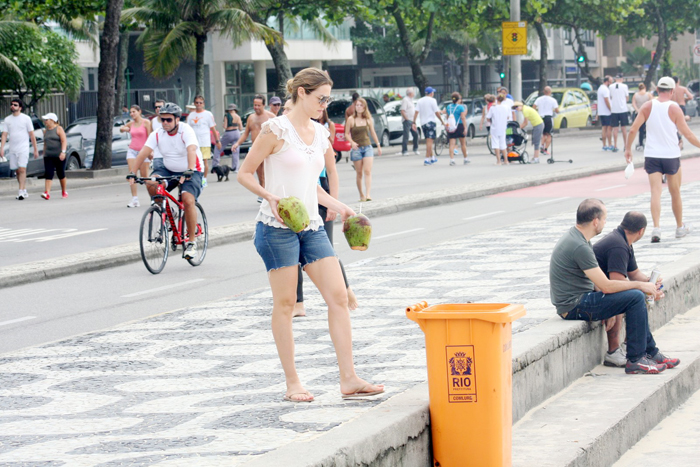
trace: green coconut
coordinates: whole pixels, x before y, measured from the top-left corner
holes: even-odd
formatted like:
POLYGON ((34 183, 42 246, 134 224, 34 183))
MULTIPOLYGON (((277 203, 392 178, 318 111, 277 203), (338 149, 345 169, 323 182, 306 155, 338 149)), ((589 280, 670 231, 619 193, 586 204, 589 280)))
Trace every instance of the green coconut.
POLYGON ((363 251, 367 249, 371 240, 372 228, 370 221, 367 216, 361 214, 349 217, 344 223, 343 231, 351 249, 363 251))
POLYGON ((296 233, 300 232, 310 225, 310 220, 309 215, 303 202, 295 197, 292 196, 283 198, 279 201, 277 209, 280 216, 288 227, 296 233))

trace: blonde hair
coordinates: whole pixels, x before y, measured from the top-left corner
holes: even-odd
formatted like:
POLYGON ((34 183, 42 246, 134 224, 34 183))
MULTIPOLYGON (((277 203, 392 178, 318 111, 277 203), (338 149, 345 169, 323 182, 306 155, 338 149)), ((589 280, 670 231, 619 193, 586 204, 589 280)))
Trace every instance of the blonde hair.
POLYGON ((372 118, 368 108, 367 102, 364 98, 360 97, 356 100, 354 108, 353 117, 357 118, 358 117, 357 108, 357 103, 362 103, 363 107, 364 105, 364 110, 361 116, 363 118, 367 120, 369 120, 372 118))
POLYGON ((297 73, 293 78, 287 81, 286 89, 287 93, 291 95, 292 102, 296 104, 298 97, 298 90, 301 86, 308 95, 315 90, 324 85, 328 85, 333 86, 333 82, 325 71, 315 68, 306 68, 297 73))

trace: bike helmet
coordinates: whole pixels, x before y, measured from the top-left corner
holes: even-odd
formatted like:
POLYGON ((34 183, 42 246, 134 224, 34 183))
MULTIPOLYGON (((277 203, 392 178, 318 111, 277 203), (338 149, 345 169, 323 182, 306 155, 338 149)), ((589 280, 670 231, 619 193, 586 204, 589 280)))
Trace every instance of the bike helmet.
POLYGON ((182 109, 177 104, 168 102, 163 105, 160 110, 160 115, 166 114, 170 114, 177 118, 180 118, 182 114, 182 109))

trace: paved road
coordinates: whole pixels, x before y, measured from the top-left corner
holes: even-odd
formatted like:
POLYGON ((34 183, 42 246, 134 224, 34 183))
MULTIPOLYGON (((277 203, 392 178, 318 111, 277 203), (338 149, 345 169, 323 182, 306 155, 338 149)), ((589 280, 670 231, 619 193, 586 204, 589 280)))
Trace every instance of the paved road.
MULTIPOLYGON (((70 199, 53 199, 47 202, 39 197, 38 192, 27 200, 20 202, 15 200, 13 195, 7 195, 0 199, 3 215, 0 221, 0 265, 6 266, 39 260, 137 241, 140 218, 144 209, 129 209, 125 207, 130 198, 128 187, 124 184, 70 189, 70 199)), ((553 172, 574 167, 594 167, 623 156, 599 150, 598 132, 584 131, 557 138, 557 151, 575 159, 574 165, 564 164, 517 165, 510 167, 494 167, 493 156, 488 155, 482 138, 473 141, 470 151, 472 164, 450 167, 445 156, 434 166, 424 167, 420 156, 389 155, 378 158, 374 167, 373 199, 377 200, 494 180, 510 180, 533 174, 553 172)), ((232 179, 228 182, 212 182, 201 197, 211 228, 254 219, 259 206, 251 194, 232 179)), ((355 173, 351 165, 342 161, 338 166, 341 178, 340 200, 350 203, 357 201, 358 195, 355 186, 355 173)), ((141 187, 141 197, 146 197, 145 189, 141 187)))
MULTIPOLYGON (((402 308, 421 299, 433 303, 468 301, 525 304, 529 314, 514 326, 514 332, 525 333, 555 313, 548 301, 547 259, 554 243, 572 223, 577 197, 526 196, 523 192, 378 218, 375 241, 365 255, 338 247, 362 306, 353 315, 356 362, 362 376, 387 383, 387 394, 374 401, 343 401, 338 396, 337 373, 322 302, 312 290, 308 295, 309 316, 295 323, 300 374, 318 400, 309 405, 282 403, 283 381, 269 328, 270 292, 260 287, 262 265, 248 252, 237 258, 229 248, 252 248, 251 244, 228 245, 215 250, 224 264, 213 261, 197 269, 176 263, 155 279, 136 265, 4 290, 4 297, 22 290, 22 296, 10 296, 12 318, 37 317, 5 326, 0 341, 31 334, 31 327, 41 325, 48 335, 53 328, 75 335, 83 322, 93 326, 104 320, 123 321, 136 317, 126 312, 143 303, 150 314, 181 308, 173 312, 43 346, 5 353, 0 361, 0 463, 91 465, 141 464, 146 465, 238 465, 283 445, 322 436, 324 432, 362 414, 389 397, 425 379, 423 335, 417 326, 406 319, 402 308), (180 280, 179 271, 186 271, 186 280, 209 279, 189 287, 176 306, 167 300, 173 290, 128 296, 161 285, 153 280, 180 280), (130 287, 106 283, 103 275, 118 272, 130 287), (246 293, 216 301, 215 289, 233 296, 239 286, 246 293), (79 293, 75 283, 85 284, 79 293)), ((666 236, 661 244, 639 243, 635 249, 642 269, 675 260, 699 248, 700 235, 678 240, 666 236)), ((602 191, 609 208, 609 232, 628 209, 648 210, 647 193, 602 191)), ((688 220, 700 222, 700 182, 686 186, 688 220)), ((603 176, 569 182, 564 188, 572 192, 585 185, 593 190, 609 187, 611 182, 603 176)), ((667 236, 673 231, 668 194, 663 195, 663 228, 667 236)))

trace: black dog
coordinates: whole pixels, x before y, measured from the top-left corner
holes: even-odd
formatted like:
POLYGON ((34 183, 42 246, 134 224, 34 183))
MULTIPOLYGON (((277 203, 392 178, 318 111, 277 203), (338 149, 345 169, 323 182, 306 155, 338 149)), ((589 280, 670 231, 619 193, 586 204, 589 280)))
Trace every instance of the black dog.
POLYGON ((218 183, 219 181, 220 183, 225 176, 225 181, 229 181, 229 174, 231 170, 229 166, 225 165, 218 165, 220 166, 212 167, 211 172, 216 174, 218 179, 218 183))

